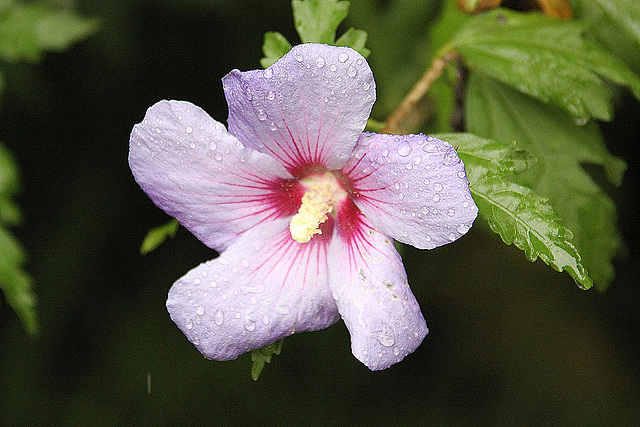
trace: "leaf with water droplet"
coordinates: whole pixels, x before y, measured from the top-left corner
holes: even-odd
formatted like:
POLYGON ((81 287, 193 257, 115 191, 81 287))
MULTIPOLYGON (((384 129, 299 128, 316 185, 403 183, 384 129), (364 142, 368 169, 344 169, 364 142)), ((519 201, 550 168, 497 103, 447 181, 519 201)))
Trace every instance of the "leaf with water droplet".
POLYGON ((175 236, 179 227, 179 223, 176 219, 172 219, 171 221, 151 229, 147 234, 144 239, 140 249, 141 255, 145 255, 158 247, 166 240, 175 236))
POLYGON ((449 47, 460 53, 466 63, 478 71, 542 101, 564 109, 577 119, 587 120, 593 117, 603 120, 610 120, 613 113, 612 96, 611 91, 601 78, 609 79, 616 84, 629 87, 636 97, 640 99, 640 79, 624 62, 594 43, 582 36, 585 30, 583 24, 573 21, 564 21, 537 14, 526 14, 501 9, 476 16, 467 23, 456 36, 449 47))
POLYGON ((270 363, 272 355, 279 355, 281 351, 283 345, 284 339, 283 339, 257 350, 251 351, 251 358, 253 363, 251 370, 251 376, 254 381, 257 381, 266 363, 270 363))
POLYGON ((537 157, 538 162, 526 171, 511 179, 534 190, 539 195, 549 199, 550 203, 575 236, 571 241, 581 255, 581 261, 598 287, 604 290, 614 275, 612 260, 620 247, 620 238, 617 230, 615 204, 583 168, 582 164, 589 163, 602 166, 610 182, 619 186, 626 167, 625 163, 608 152, 596 124, 592 122, 584 126, 576 126, 569 115, 558 109, 541 103, 489 78, 471 73, 467 90, 465 120, 470 130, 478 134, 508 143, 515 140, 522 147, 537 157))

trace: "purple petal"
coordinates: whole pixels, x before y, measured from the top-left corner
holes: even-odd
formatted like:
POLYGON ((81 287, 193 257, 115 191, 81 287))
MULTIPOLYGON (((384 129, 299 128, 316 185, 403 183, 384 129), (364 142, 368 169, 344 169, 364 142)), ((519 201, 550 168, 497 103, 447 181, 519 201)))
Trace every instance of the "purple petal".
POLYGON ((282 190, 282 185, 292 176, 270 157, 251 149, 246 148, 219 123, 214 120, 202 109, 188 102, 174 101, 162 101, 149 108, 143 121, 134 127, 130 141, 129 164, 136 180, 157 206, 175 218, 207 245, 219 251, 223 250, 240 234, 265 219, 293 214, 297 208, 296 203, 287 206, 287 193, 282 190))
POLYGON ((330 286, 339 311, 351 335, 352 354, 372 370, 385 369, 403 359, 418 347, 428 332, 426 324, 419 307, 408 285, 405 271, 400 257, 390 239, 378 232, 363 218, 359 231, 351 235, 350 239, 334 237, 329 251, 330 277, 330 286))
POLYGON ((327 283, 327 240, 313 239, 309 244, 299 244, 290 238, 287 218, 259 225, 239 237, 220 257, 202 264, 192 270, 174 284, 169 293, 167 307, 172 319, 188 338, 206 358, 218 360, 230 360, 250 350, 257 349, 297 332, 320 330, 329 326, 339 319, 336 307, 327 283))
POLYGON ((372 73, 365 59, 354 50, 344 47, 335 47, 319 44, 303 44, 294 47, 291 51, 267 69, 244 72, 234 70, 222 80, 229 108, 229 131, 247 146, 268 154, 275 158, 293 174, 298 175, 305 166, 319 165, 331 170, 341 169, 345 165, 360 134, 365 126, 375 99, 375 84, 372 73))
POLYGON ((452 242, 466 233, 477 216, 477 208, 471 196, 464 166, 453 147, 446 142, 423 135, 412 135, 400 136, 364 133, 361 137, 349 163, 343 170, 352 183, 355 203, 378 230, 395 239, 422 249, 429 249, 452 242))

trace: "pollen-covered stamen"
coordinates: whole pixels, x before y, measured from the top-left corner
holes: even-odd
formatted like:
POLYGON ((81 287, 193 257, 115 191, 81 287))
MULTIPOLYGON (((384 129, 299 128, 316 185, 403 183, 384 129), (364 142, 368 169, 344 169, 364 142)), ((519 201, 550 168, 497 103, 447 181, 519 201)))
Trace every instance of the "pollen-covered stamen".
POLYGON ((346 193, 342 188, 332 173, 328 173, 320 177, 309 178, 304 184, 306 190, 301 201, 302 203, 297 214, 292 217, 289 228, 292 238, 300 243, 308 243, 315 234, 322 234, 319 226, 328 219, 328 215, 334 211, 336 205, 346 197, 346 193))

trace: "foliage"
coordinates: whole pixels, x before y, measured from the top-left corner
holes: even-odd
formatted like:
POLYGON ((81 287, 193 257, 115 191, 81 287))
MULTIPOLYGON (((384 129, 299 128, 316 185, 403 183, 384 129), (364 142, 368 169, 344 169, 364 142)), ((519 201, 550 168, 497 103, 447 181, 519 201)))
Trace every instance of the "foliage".
POLYGON ((272 355, 279 355, 283 345, 284 341, 283 339, 271 344, 266 346, 262 348, 251 352, 251 358, 253 363, 251 370, 251 376, 254 381, 257 381, 266 363, 270 363, 272 355))
MULTIPOLYGON (((50 3, 40 2, 23 3, 10 0, 0 0, 0 59, 9 62, 23 62, 37 63, 47 51, 62 51, 96 31, 98 23, 96 19, 86 19, 70 11, 61 9, 50 3)), ((18 190, 19 185, 17 165, 8 150, 0 142, 0 286, 9 305, 16 311, 28 333, 37 334, 38 324, 35 308, 36 298, 32 290, 32 280, 24 270, 26 256, 23 248, 5 227, 18 225, 21 215, 19 209, 12 200, 18 190)), ((0 96, 6 83, 0 70, 0 96)))
MULTIPOLYGON (((367 32, 350 28, 340 37, 336 41, 336 32, 340 24, 346 17, 350 5, 348 1, 330 0, 292 0, 294 24, 302 43, 321 43, 339 46, 348 46, 354 49, 366 57, 371 53, 365 46, 367 39, 367 32)), ((261 60, 261 64, 265 69, 290 50, 291 45, 282 34, 275 32, 267 32, 265 36, 263 47, 264 56, 261 60)))

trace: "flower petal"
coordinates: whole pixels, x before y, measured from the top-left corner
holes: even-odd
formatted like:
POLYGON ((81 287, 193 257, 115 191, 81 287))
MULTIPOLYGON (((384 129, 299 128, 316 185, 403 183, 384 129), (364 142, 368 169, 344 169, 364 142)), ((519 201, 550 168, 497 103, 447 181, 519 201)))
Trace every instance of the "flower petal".
POLYGON ((428 332, 426 324, 417 302, 410 290, 402 261, 391 240, 374 229, 362 216, 362 221, 357 231, 344 236, 336 235, 332 241, 329 253, 330 277, 330 287, 340 313, 351 335, 352 354, 372 370, 385 369, 403 359, 418 347, 428 332))
POLYGON ((470 228, 477 215, 477 208, 471 196, 464 166, 453 147, 446 142, 420 134, 401 136, 363 133, 348 165, 342 170, 351 182, 354 202, 379 231, 397 240, 422 249, 429 249, 449 243, 464 235, 470 228))
POLYGON ((327 239, 314 239, 307 244, 300 244, 291 239, 286 218, 257 226, 239 237, 220 257, 202 264, 192 270, 174 284, 169 293, 167 307, 172 319, 205 357, 217 360, 231 360, 248 351, 257 349, 297 332, 320 330, 329 326, 339 319, 336 307, 327 283, 327 239))
POLYGON ((304 44, 296 46, 268 69, 243 72, 235 70, 222 79, 229 108, 229 131, 247 146, 269 154, 275 158, 293 174, 298 176, 304 166, 317 165, 330 170, 338 170, 345 165, 361 132, 365 126, 375 99, 375 84, 372 73, 365 59, 358 53, 350 48, 329 46, 321 44, 304 44))
POLYGON ((149 108, 143 121, 133 128, 130 141, 129 164, 136 180, 157 206, 175 218, 208 246, 220 251, 225 249, 236 236, 266 219, 294 214, 298 207, 300 198, 295 202, 295 188, 284 191, 283 187, 292 186, 290 174, 271 157, 248 148, 244 148, 238 140, 227 132, 223 125, 215 121, 202 109, 190 103, 181 101, 162 101, 149 108))

